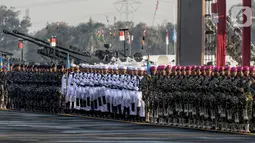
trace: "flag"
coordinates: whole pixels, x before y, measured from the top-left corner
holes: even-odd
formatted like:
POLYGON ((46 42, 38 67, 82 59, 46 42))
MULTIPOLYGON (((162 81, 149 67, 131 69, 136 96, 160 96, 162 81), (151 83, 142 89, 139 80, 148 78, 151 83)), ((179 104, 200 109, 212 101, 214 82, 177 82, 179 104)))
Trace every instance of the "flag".
POLYGON ((101 40, 104 41, 104 30, 102 28, 101 33, 101 40))
POLYGON ((111 28, 110 27, 109 32, 110 36, 114 36, 112 34, 111 28))
POLYGON ((176 43, 177 37, 177 33, 175 29, 174 28, 172 40, 176 43))
POLYGON ((7 64, 7 71, 10 71, 10 62, 8 57, 7 64))
POLYGON ((150 55, 148 53, 147 64, 147 74, 150 75, 150 55))
POLYGON ((66 69, 69 69, 70 67, 70 63, 69 54, 68 52, 66 64, 66 69))
POLYGON ((3 66, 3 60, 1 56, 0 58, 0 67, 2 70, 3 66))
POLYGON ((166 30, 166 45, 169 45, 169 39, 168 34, 168 30, 166 30))
POLYGON ((159 1, 157 1, 156 7, 156 11, 157 9, 158 11, 159 1))
POLYGON ((97 39, 100 40, 101 34, 100 35, 100 30, 98 30, 97 35, 97 39))
POLYGON ((142 49, 144 49, 145 43, 146 30, 145 29, 143 33, 142 44, 142 49))

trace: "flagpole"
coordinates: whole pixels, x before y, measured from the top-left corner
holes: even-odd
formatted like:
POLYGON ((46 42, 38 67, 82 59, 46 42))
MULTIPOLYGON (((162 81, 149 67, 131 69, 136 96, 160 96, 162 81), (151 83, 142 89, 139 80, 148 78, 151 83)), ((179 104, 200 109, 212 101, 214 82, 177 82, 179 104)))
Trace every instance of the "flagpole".
POLYGON ((168 34, 168 30, 166 28, 166 55, 170 54, 169 53, 168 46, 168 39, 169 41, 168 34))
POLYGON ((166 43, 166 54, 167 56, 169 52, 168 51, 168 45, 166 43))
MULTIPOLYGON (((175 20, 176 16, 175 11, 175 7, 173 7, 173 11, 174 17, 173 15, 174 20, 173 24, 174 22, 174 31, 176 27, 175 26, 176 21, 175 20)), ((173 54, 176 54, 176 42, 174 40, 173 50, 173 54)), ((177 31, 176 33, 176 39, 177 37, 177 31)))

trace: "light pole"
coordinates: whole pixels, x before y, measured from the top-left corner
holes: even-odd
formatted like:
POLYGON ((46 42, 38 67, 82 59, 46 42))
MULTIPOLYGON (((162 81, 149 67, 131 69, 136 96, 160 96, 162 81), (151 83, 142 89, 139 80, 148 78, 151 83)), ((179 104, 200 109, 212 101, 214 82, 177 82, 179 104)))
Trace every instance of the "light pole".
POLYGON ((55 49, 56 46, 56 36, 52 36, 50 42, 51 47, 54 48, 53 50, 54 54, 53 52, 54 56, 54 63, 56 63, 56 47, 55 49))
POLYGON ((23 40, 21 38, 18 42, 18 48, 21 49, 21 60, 23 63, 23 40))
POLYGON ((124 42, 124 56, 127 57, 126 52, 126 43, 125 32, 129 30, 128 28, 121 28, 123 29, 119 29, 119 40, 124 42))

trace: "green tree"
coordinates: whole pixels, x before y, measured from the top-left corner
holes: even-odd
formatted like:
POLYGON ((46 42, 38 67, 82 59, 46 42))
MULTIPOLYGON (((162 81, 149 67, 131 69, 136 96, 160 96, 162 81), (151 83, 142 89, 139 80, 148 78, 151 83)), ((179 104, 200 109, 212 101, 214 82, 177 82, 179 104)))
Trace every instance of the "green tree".
MULTIPOLYGON (((8 8, 7 6, 2 6, 4 5, 0 6, 0 31, 6 30, 10 31, 15 30, 15 29, 20 31, 26 33, 28 32, 28 28, 31 26, 31 22, 29 17, 25 17, 22 19, 21 20, 19 19, 20 11, 14 10, 16 9, 12 7, 8 8)), ((0 32, 0 49, 4 51, 7 51, 13 53, 15 57, 19 57, 20 59, 20 49, 17 48, 18 39, 15 37, 7 35, 2 32, 0 32)))

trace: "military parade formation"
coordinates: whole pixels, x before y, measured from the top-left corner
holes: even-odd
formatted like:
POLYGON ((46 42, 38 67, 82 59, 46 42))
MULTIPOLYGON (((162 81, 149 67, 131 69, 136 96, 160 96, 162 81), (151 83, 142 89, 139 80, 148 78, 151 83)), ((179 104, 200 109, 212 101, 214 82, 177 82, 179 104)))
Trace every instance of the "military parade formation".
POLYGON ((1 109, 22 110, 47 113, 63 113, 76 114, 95 117, 136 122, 147 122, 153 124, 159 124, 163 125, 226 131, 237 132, 247 132, 254 131, 255 123, 255 106, 253 98, 255 85, 254 83, 255 71, 255 67, 232 67, 226 66, 222 67, 204 66, 174 66, 166 65, 152 66, 148 69, 143 67, 108 65, 92 65, 80 64, 79 66, 73 65, 67 70, 64 65, 41 66, 13 65, 7 73, 6 66, 1 71, 1 109))
POLYGON ((1 93, 4 100, 4 102, 1 107, 15 110, 19 110, 32 111, 48 113, 57 113, 61 112, 61 103, 62 99, 61 92, 59 91, 61 84, 61 80, 62 76, 65 71, 63 67, 54 65, 50 66, 43 65, 39 66, 33 65, 35 66, 21 65, 18 64, 11 66, 10 72, 6 73, 6 67, 3 68, 3 73, 5 73, 5 78, 2 78, 5 84, 3 86, 5 90, 1 93))

